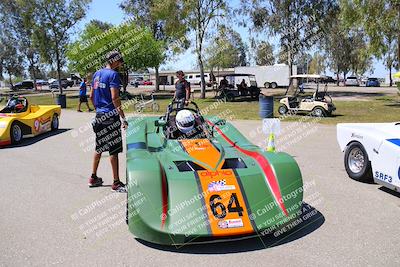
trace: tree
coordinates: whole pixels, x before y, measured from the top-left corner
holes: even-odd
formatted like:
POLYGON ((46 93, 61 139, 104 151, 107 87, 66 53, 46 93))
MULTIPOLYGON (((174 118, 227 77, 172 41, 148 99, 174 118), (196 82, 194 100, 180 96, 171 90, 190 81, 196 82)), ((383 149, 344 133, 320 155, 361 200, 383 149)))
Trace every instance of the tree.
MULTIPOLYGON (((165 45, 164 50, 165 58, 168 53, 173 55, 181 52, 189 46, 185 36, 186 34, 187 28, 183 22, 185 14, 179 4, 174 0, 124 0, 120 5, 124 12, 131 16, 136 24, 142 27, 148 27, 152 33, 154 39, 158 41, 163 41, 165 45)), ((155 65, 156 89, 158 92, 160 83, 159 74, 159 65, 155 65)))
POLYGON ((256 52, 256 64, 259 65, 272 65, 276 62, 275 61, 273 50, 274 50, 273 45, 272 46, 269 42, 261 41, 258 45, 257 43, 256 52))
POLYGON ((210 46, 205 49, 205 58, 206 64, 211 70, 215 67, 230 68, 237 66, 245 66, 247 62, 246 61, 246 47, 242 40, 240 35, 232 29, 225 26, 220 26, 218 32, 221 34, 212 41, 210 46))
POLYGON ((12 76, 18 76, 23 74, 23 68, 22 66, 23 62, 23 58, 17 49, 17 48, 14 44, 18 41, 8 32, 6 32, 3 27, 0 31, 0 61, 4 72, 8 75, 10 86, 13 87, 12 76))
POLYGON ((393 68, 400 63, 400 34, 398 30, 400 27, 400 1, 396 0, 384 0, 369 2, 371 1, 365 1, 341 0, 341 4, 342 10, 341 14, 347 26, 358 29, 362 27, 369 39, 369 44, 368 48, 369 52, 375 55, 379 59, 384 59, 386 68, 389 70, 390 86, 392 86, 392 68, 393 68), (397 51, 397 61, 396 58, 396 49, 397 51))
POLYGON ((204 60, 203 56, 204 48, 204 43, 206 39, 210 24, 214 21, 221 16, 217 13, 220 11, 226 11, 226 1, 222 0, 181 0, 184 7, 184 11, 187 12, 186 21, 190 28, 195 34, 195 50, 197 57, 197 62, 199 66, 200 70, 201 80, 201 98, 205 99, 206 88, 206 84, 204 74, 204 60))
POLYGON ((329 24, 331 19, 331 14, 335 11, 336 5, 336 1, 324 0, 312 1, 314 0, 299 0, 295 1, 289 0, 242 0, 241 13, 249 14, 252 25, 251 28, 257 31, 265 31, 268 33, 279 36, 281 50, 286 54, 287 62, 290 67, 290 75, 292 75, 292 66, 297 57, 306 49, 314 45, 324 33, 325 26, 329 24))
POLYGON ((325 71, 326 67, 325 62, 325 57, 324 57, 318 53, 314 53, 314 54, 309 64, 308 69, 308 73, 313 74, 320 74, 325 71))
POLYGON ((36 35, 38 27, 38 20, 36 15, 37 11, 37 4, 35 0, 29 1, 15 0, 17 1, 5 1, 0 4, 2 23, 15 38, 18 44, 18 48, 22 53, 27 63, 30 75, 33 80, 35 88, 36 90, 36 80, 39 69, 40 57, 37 44, 37 37, 36 35))
MULTIPOLYGON (((304 53, 299 54, 295 61, 295 63, 297 66, 297 74, 307 74, 311 72, 309 70, 312 59, 312 57, 309 53, 305 52, 302 52, 304 53)), ((282 55, 285 56, 285 54, 282 55)))
POLYGON ((40 14, 38 14, 40 21, 42 27, 38 34, 39 35, 38 40, 40 43, 40 47, 42 55, 51 64, 55 63, 58 75, 59 86, 60 94, 63 94, 61 83, 61 70, 65 63, 66 52, 69 41, 69 35, 71 30, 80 20, 84 18, 86 11, 91 0, 37 0, 39 11, 40 9, 40 14))
POLYGON ((336 73, 337 77, 337 83, 339 83, 339 74, 342 73, 345 80, 347 74, 351 71, 355 74, 364 74, 367 70, 371 68, 372 62, 371 56, 368 52, 368 46, 365 38, 365 34, 360 30, 356 31, 348 28, 337 12, 334 20, 330 26, 328 33, 323 40, 322 45, 326 52, 326 56, 329 60, 328 67, 336 73))
MULTIPOLYGON (((70 68, 77 70, 83 77, 93 73, 104 66, 106 62, 106 54, 111 51, 116 50, 120 51, 124 59, 124 73, 123 78, 127 76, 128 71, 158 66, 164 60, 163 49, 163 42, 154 40, 152 33, 149 30, 138 27, 134 22, 123 23, 117 26, 113 26, 109 24, 102 24, 98 21, 90 21, 79 36, 77 40, 68 47, 67 56, 71 64, 70 68)), ((124 91, 127 85, 127 79, 123 79, 124 91)))

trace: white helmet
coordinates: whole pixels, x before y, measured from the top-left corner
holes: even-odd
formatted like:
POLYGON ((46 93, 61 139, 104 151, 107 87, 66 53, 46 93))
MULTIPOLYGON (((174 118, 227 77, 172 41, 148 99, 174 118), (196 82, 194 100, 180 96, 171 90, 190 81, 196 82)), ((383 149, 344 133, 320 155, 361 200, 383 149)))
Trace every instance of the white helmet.
POLYGON ((176 116, 176 123, 177 127, 181 132, 185 134, 189 132, 194 128, 195 122, 195 118, 193 114, 189 110, 185 110, 185 109, 179 111, 176 116))

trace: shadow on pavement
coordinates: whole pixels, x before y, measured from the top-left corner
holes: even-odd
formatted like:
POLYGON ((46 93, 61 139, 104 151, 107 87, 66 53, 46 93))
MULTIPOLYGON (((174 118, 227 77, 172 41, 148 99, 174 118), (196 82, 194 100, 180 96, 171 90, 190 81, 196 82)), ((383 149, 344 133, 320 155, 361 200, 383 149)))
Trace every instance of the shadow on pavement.
POLYGON ((67 128, 69 129, 58 129, 57 131, 53 131, 41 134, 37 136, 28 138, 22 140, 20 144, 14 145, 9 145, 2 148, 3 149, 8 149, 18 147, 23 147, 31 145, 41 141, 42 140, 48 138, 52 136, 58 135, 71 130, 71 128, 67 128))
POLYGON ((388 188, 382 186, 382 187, 379 188, 379 190, 380 190, 387 193, 399 198, 400 198, 400 192, 395 191, 388 188))
POLYGON ((282 245, 294 241, 310 234, 322 226, 325 221, 325 217, 317 210, 313 207, 305 203, 302 207, 307 207, 307 212, 302 214, 299 218, 302 218, 301 222, 289 231, 285 233, 276 236, 272 233, 264 236, 255 236, 240 240, 213 243, 197 244, 190 244, 178 246, 168 246, 155 244, 136 238, 137 241, 148 247, 160 250, 179 253, 196 254, 221 254, 236 253, 266 249, 282 245), (313 214, 308 218, 304 217, 308 214, 313 214))

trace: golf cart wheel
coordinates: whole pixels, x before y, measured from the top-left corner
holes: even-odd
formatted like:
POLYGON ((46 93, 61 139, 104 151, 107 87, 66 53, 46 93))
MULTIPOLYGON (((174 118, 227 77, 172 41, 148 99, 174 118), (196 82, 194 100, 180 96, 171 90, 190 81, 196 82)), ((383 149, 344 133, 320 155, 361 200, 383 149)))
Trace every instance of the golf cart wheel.
POLYGON ((225 100, 228 102, 230 102, 234 101, 235 98, 233 94, 226 94, 225 96, 225 100))
POLYGON ((152 103, 152 106, 151 107, 153 112, 158 112, 160 108, 158 103, 152 103))
POLYGON ((346 171, 351 178, 355 180, 364 182, 368 182, 372 181, 372 170, 368 155, 365 149, 361 143, 357 142, 352 142, 347 147, 345 152, 344 163, 346 171))
POLYGON ((315 107, 312 112, 312 115, 318 117, 325 117, 325 110, 323 108, 319 107, 315 107))
POLYGON ((269 82, 265 82, 264 84, 265 88, 269 88, 270 87, 270 83, 269 82))
POLYGON ((287 105, 283 105, 279 106, 278 110, 279 114, 283 115, 287 114, 288 110, 289 109, 285 106, 287 105))
POLYGON ((19 144, 21 141, 23 137, 23 135, 21 127, 20 127, 19 123, 15 122, 11 125, 10 131, 11 141, 12 144, 19 144))
POLYGON ((277 83, 273 82, 272 84, 271 82, 271 88, 273 89, 277 88, 277 83))
POLYGON ((58 114, 55 113, 53 116, 51 123, 51 130, 54 131, 58 129, 59 127, 59 121, 58 114))

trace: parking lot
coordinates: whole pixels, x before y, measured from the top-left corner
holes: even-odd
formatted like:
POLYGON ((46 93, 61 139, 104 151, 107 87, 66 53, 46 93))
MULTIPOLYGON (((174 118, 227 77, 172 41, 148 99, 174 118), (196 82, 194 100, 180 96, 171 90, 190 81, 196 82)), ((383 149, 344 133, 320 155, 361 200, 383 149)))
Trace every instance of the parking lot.
MULTIPOLYGON (((300 166, 306 188, 304 200, 315 212, 289 233, 276 237, 270 236, 233 242, 204 245, 189 245, 177 248, 154 245, 135 239, 125 224, 125 194, 112 193, 110 189, 111 173, 107 156, 100 164, 99 174, 105 181, 106 187, 88 189, 87 180, 90 173, 92 159, 90 142, 86 142, 93 134, 87 127, 93 114, 63 110, 60 129, 56 134, 49 134, 25 140, 20 146, 0 149, 0 161, 2 165, 0 207, 0 234, 5 242, 1 243, 0 265, 41 265, 63 264, 72 266, 93 265, 143 266, 148 265, 181 266, 223 266, 244 265, 269 266, 273 265, 324 266, 397 266, 400 262, 397 251, 400 244, 400 234, 397 230, 400 217, 400 195, 373 184, 359 183, 348 178, 343 165, 343 154, 336 143, 336 129, 334 125, 308 124, 293 122, 283 124, 283 134, 278 137, 277 148, 294 156, 300 166), (107 225, 95 227, 99 215, 110 217, 107 225)), ((260 127, 260 121, 233 121, 234 125, 255 144, 265 147, 265 136, 257 131, 248 131, 260 127)), ((121 172, 124 181, 125 159, 122 153, 121 172)))

